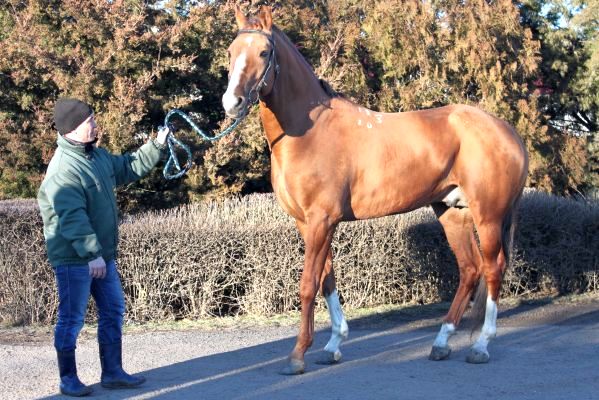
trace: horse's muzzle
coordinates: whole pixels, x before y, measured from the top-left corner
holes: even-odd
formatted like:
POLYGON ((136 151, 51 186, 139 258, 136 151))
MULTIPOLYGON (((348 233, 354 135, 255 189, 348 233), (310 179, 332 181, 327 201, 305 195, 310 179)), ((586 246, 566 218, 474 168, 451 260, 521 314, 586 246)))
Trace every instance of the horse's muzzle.
POLYGON ((223 95, 222 102, 223 107, 227 116, 233 118, 239 118, 246 113, 246 105, 247 101, 245 96, 238 96, 232 93, 227 92, 223 95))

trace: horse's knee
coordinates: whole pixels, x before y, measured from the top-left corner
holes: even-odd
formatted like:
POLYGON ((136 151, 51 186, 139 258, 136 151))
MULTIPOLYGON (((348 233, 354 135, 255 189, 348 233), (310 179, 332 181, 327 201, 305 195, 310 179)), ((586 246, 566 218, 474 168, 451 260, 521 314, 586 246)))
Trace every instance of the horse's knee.
POLYGON ((460 280, 466 282, 464 283, 476 282, 480 276, 479 266, 470 260, 465 260, 461 263, 459 263, 460 280))
POLYGON ((309 303, 313 302, 316 296, 318 286, 312 283, 310 283, 304 284, 303 282, 300 286, 300 293, 299 293, 302 304, 309 303))

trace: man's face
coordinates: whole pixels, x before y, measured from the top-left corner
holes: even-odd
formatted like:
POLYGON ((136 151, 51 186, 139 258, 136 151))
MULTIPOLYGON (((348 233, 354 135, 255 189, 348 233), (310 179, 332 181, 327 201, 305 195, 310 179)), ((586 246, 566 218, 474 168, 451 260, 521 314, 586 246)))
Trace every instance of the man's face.
POLYGON ((85 143, 92 142, 96 137, 96 128, 97 126, 94 118, 94 114, 91 114, 87 119, 78 126, 75 130, 65 136, 69 138, 78 142, 85 143))

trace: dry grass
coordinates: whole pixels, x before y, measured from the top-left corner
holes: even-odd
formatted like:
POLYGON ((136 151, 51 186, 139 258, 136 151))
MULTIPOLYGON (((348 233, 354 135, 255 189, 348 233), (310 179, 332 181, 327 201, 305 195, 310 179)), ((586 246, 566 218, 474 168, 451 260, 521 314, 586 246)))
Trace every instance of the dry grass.
MULTIPOLYGON (((256 195, 243 198, 190 205, 164 212, 148 213, 125 219, 120 228, 121 237, 119 263, 126 295, 129 320, 137 322, 193 319, 209 316, 232 316, 241 315, 270 316, 297 310, 299 306, 298 283, 303 265, 303 244, 291 219, 283 213, 271 195, 256 195)), ((440 226, 429 207, 408 214, 339 225, 334 241, 335 271, 344 306, 348 310, 385 304, 423 304, 451 300, 457 285, 457 267, 440 226)), ((513 263, 505 277, 503 296, 524 298, 599 291, 599 204, 555 197, 531 191, 524 196, 520 211, 513 263)), ((0 205, 0 322, 13 324, 50 323, 55 318, 56 298, 52 271, 45 259, 41 221, 34 203, 28 202, 0 205)))

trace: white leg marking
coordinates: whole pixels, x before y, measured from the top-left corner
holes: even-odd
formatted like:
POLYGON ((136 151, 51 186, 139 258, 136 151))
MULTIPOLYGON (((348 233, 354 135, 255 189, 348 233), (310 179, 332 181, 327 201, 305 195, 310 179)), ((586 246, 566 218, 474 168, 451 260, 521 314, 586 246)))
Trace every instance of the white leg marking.
POLYGON ((492 299, 490 295, 487 299, 486 307, 485 320, 479 337, 475 344, 473 345, 473 349, 484 353, 488 355, 487 346, 491 339, 495 338, 496 334, 497 307, 496 303, 492 299))
POLYGON ((239 84, 246 65, 246 56, 245 52, 242 52, 235 61, 235 63, 231 77, 226 91, 222 99, 223 106, 226 112, 233 112, 238 103, 238 98, 235 94, 235 91, 239 84))
POLYGON ((337 361, 341 358, 341 353, 339 350, 339 346, 342 341, 348 337, 348 326, 342 311, 337 290, 334 290, 330 295, 326 297, 327 306, 329 310, 332 328, 332 332, 331 337, 324 350, 333 354, 334 359, 337 361))
POLYGON ((439 332, 433 344, 434 347, 447 348, 448 344, 449 337, 455 334, 455 328, 454 324, 450 323, 443 323, 439 332))

